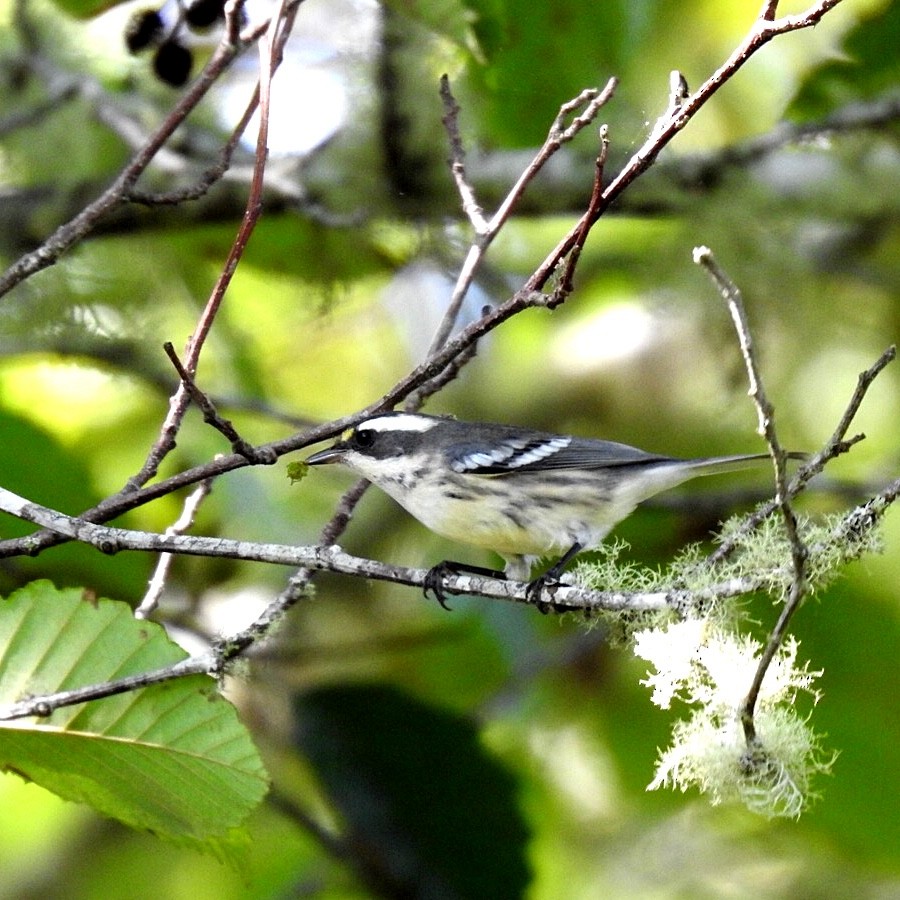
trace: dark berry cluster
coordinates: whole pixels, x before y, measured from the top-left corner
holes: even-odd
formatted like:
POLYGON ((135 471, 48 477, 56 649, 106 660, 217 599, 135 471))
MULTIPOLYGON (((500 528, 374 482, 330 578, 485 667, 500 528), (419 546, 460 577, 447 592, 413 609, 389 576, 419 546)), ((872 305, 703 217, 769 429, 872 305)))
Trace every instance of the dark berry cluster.
POLYGON ((158 78, 168 84, 177 87, 184 85, 189 78, 193 62, 192 51, 178 38, 184 27, 194 30, 202 30, 208 28, 224 18, 224 0, 191 0, 183 3, 179 0, 177 7, 177 15, 172 23, 167 24, 162 15, 162 8, 137 11, 130 19, 125 32, 125 41, 129 51, 135 54, 150 49, 154 49, 153 68, 158 78))

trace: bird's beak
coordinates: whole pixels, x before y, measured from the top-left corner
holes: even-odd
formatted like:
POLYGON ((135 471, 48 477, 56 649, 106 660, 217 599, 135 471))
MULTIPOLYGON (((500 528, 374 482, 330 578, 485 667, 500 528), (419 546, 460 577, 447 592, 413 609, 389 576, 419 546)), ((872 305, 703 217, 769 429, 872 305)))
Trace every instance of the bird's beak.
POLYGON ((308 457, 305 461, 308 465, 318 465, 338 463, 342 462, 344 455, 344 448, 337 444, 333 446, 317 452, 308 457))

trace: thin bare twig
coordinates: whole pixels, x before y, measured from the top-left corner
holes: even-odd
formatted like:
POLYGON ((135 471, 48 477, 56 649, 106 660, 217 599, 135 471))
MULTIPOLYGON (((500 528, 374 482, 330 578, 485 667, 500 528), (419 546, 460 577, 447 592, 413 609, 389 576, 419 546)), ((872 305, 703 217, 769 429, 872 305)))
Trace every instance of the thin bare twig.
POLYGON ((427 356, 431 357, 445 345, 458 317, 459 310, 487 250, 496 235, 506 222, 529 184, 564 143, 569 142, 596 117, 602 107, 612 98, 617 82, 611 78, 602 90, 588 89, 562 105, 548 132, 545 142, 514 184, 490 220, 485 219, 475 198, 474 191, 465 176, 462 142, 457 129, 458 107, 450 89, 449 82, 445 77, 442 81, 441 90, 446 112, 444 122, 448 130, 452 153, 451 170, 460 193, 464 208, 476 232, 476 238, 470 248, 462 267, 442 321, 433 338, 427 356), (567 124, 568 118, 581 109, 581 112, 567 124))
POLYGON ((234 152, 259 104, 258 86, 249 100, 244 112, 225 144, 220 151, 218 160, 204 171, 196 182, 176 190, 164 192, 145 192, 134 188, 128 191, 125 198, 129 202, 146 206, 160 206, 177 205, 202 198, 230 169, 234 152))
MULTIPOLYGON (((289 35, 299 3, 282 0, 259 41, 260 59, 260 74, 257 91, 260 117, 255 163, 244 215, 223 267, 185 349, 184 368, 191 376, 195 374, 202 349, 239 263, 262 212, 262 191, 268 151, 267 141, 268 137, 269 102, 271 80, 280 61, 284 43, 289 35)), ((130 492, 142 486, 155 476, 162 461, 175 445, 175 440, 190 397, 183 378, 178 389, 170 399, 169 409, 158 436, 139 472, 129 480, 123 490, 130 492)))
POLYGON ((65 252, 91 232, 101 219, 126 200, 137 181, 175 131, 199 103, 237 56, 259 37, 260 29, 254 29, 236 43, 225 37, 219 44, 205 67, 161 124, 105 191, 70 220, 62 225, 36 249, 22 256, 0 276, 0 297, 35 273, 56 263, 65 252))
MULTIPOLYGON (((804 12, 774 20, 777 2, 768 2, 747 35, 730 56, 699 88, 676 104, 672 104, 671 99, 674 92, 670 91, 669 108, 657 122, 644 144, 635 152, 627 164, 607 186, 596 210, 591 212, 595 222, 629 185, 652 165, 662 150, 687 124, 699 110, 753 55, 776 36, 801 29, 815 26, 827 12, 839 4, 842 0, 820 0, 804 12)), ((580 221, 562 240, 530 278, 522 290, 539 291, 554 272, 560 260, 568 254, 582 230, 584 221, 580 221)))
POLYGON ((900 120, 900 97, 889 96, 848 104, 820 120, 802 122, 784 121, 777 123, 768 132, 733 145, 707 152, 698 152, 659 162, 657 171, 677 182, 694 187, 717 182, 717 178, 730 168, 751 165, 784 147, 808 144, 819 138, 830 138, 836 135, 879 129, 900 120))
MULTIPOLYGON (((263 612, 250 626, 227 641, 227 652, 236 656, 269 634, 271 630, 297 602, 307 596, 318 566, 303 564, 289 579, 284 589, 269 604, 263 612)), ((329 549, 338 550, 336 543, 349 524, 358 504, 370 486, 370 482, 360 478, 341 497, 330 519, 322 529, 315 550, 325 552, 329 549)))
POLYGON ((0 707, 0 721, 4 721, 27 717, 48 717, 57 709, 137 690, 153 685, 193 675, 217 675, 215 654, 211 652, 190 657, 172 665, 147 672, 73 689, 28 698, 0 707))
POLYGON ((603 175, 609 147, 608 129, 606 125, 602 125, 599 132, 600 144, 600 151, 596 159, 594 182, 586 216, 582 219, 582 227, 568 256, 559 285, 554 292, 554 300, 548 302, 548 307, 553 307, 563 302, 573 289, 574 272, 591 228, 590 222, 594 220, 593 213, 599 206, 602 194, 603 180, 603 175))
MULTIPOLYGON (((841 0, 820 0, 802 14, 773 19, 778 3, 768 3, 746 37, 722 66, 693 93, 685 96, 686 86, 679 73, 673 73, 667 110, 657 122, 648 138, 626 165, 602 192, 599 202, 591 206, 513 297, 465 329, 453 341, 449 338, 463 299, 486 248, 474 242, 464 263, 445 316, 436 334, 426 361, 383 398, 380 406, 389 407, 416 389, 422 380, 434 377, 440 366, 449 363, 453 356, 507 319, 528 307, 558 304, 559 298, 542 294, 543 288, 578 241, 585 240, 589 230, 625 189, 652 165, 662 150, 716 92, 763 46, 778 35, 813 26, 841 0)), ((489 234, 494 220, 504 221, 509 212, 504 210, 507 201, 514 204, 533 175, 529 167, 488 225, 489 234)), ((563 117, 574 110, 573 104, 584 101, 582 95, 562 107, 548 140, 569 134, 561 125, 563 117)), ((583 127, 581 115, 574 120, 570 128, 583 127)), ((615 83, 611 80, 606 90, 612 91, 615 83)))
MULTIPOLYGON (((419 409, 428 398, 437 393, 458 377, 462 370, 477 354, 478 344, 474 343, 459 354, 441 373, 424 384, 413 393, 405 405, 406 409, 410 411, 419 409)), ((488 313, 490 307, 483 307, 482 316, 488 313)))
POLYGON ((448 136, 451 154, 449 161, 452 175, 462 202, 463 210, 477 235, 484 233, 489 226, 476 199, 474 190, 466 175, 465 164, 465 152, 459 129, 459 114, 461 110, 451 90, 449 78, 445 73, 440 80, 440 95, 444 109, 442 121, 448 136))
MULTIPOLYGON (((135 618, 146 619, 155 611, 163 592, 174 557, 172 553, 165 552, 161 554, 150 580, 144 596, 134 612, 135 618)), ((211 491, 213 481, 207 480, 200 483, 189 495, 185 501, 181 515, 165 532, 166 536, 183 534, 193 526, 199 506, 211 491)))
POLYGON ((766 394, 755 355, 752 337, 740 290, 718 263, 708 247, 699 247, 694 250, 694 261, 706 270, 724 298, 733 319, 746 369, 750 387, 749 391, 757 410, 759 422, 759 433, 765 438, 774 463, 776 492, 774 501, 781 511, 790 546, 793 572, 789 593, 776 623, 769 635, 753 679, 741 707, 740 714, 748 750, 752 751, 758 743, 754 719, 755 707, 765 675, 783 641, 792 618, 807 593, 806 569, 808 550, 799 533, 797 519, 791 504, 786 482, 786 466, 787 454, 779 442, 774 421, 774 408, 766 394))
POLYGON ((205 422, 217 430, 229 441, 232 451, 245 457, 250 464, 272 465, 278 459, 271 450, 266 448, 256 448, 239 435, 232 422, 219 414, 212 399, 198 387, 193 377, 186 369, 177 355, 171 342, 165 342, 164 350, 178 373, 182 384, 188 393, 189 397, 202 412, 205 422))
MULTIPOLYGON (((786 489, 787 496, 795 497, 814 476, 820 473, 828 462, 847 451, 865 437, 860 433, 848 439, 846 435, 872 383, 886 366, 896 358, 896 347, 892 345, 886 349, 871 367, 859 374, 854 392, 836 428, 822 449, 802 466, 786 489)), ((709 563, 718 563, 730 555, 740 538, 756 528, 776 510, 778 504, 774 501, 764 505, 749 517, 733 539, 723 542, 708 558, 709 563)))

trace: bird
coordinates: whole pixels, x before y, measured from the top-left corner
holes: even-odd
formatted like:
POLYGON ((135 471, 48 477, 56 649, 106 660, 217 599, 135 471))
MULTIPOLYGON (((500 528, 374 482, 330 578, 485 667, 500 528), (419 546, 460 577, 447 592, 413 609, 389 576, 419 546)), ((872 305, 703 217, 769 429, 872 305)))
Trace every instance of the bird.
POLYGON ((331 446, 306 458, 307 465, 341 464, 376 485, 430 530, 452 540, 492 550, 506 561, 502 572, 447 560, 431 568, 425 580, 425 594, 432 592, 445 607, 444 575, 467 572, 527 582, 537 559, 559 555, 557 563, 528 585, 528 598, 536 598, 544 587, 555 582, 576 554, 597 547, 615 525, 628 516, 640 502, 697 476, 729 471, 770 459, 769 453, 761 453, 682 459, 648 452, 625 444, 496 423, 464 421, 450 416, 403 412, 382 412, 360 421, 331 446))

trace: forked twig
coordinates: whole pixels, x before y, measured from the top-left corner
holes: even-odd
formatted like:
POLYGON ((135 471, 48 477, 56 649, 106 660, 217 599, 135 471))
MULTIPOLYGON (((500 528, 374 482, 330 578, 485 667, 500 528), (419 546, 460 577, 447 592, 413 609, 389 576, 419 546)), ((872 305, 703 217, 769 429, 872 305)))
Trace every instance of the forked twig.
MULTIPOLYGON (((814 476, 820 473, 828 462, 847 451, 855 444, 864 439, 865 435, 859 433, 847 439, 847 434, 871 385, 878 376, 896 357, 896 346, 890 345, 872 366, 858 374, 856 387, 838 425, 821 450, 810 458, 799 470, 785 490, 790 498, 796 496, 814 476)), ((728 557, 733 551, 739 539, 756 528, 776 510, 778 504, 773 500, 763 506, 747 518, 742 527, 730 540, 726 540, 709 555, 708 562, 717 563, 728 557)))
POLYGON ((197 106, 237 56, 258 39, 262 29, 258 27, 251 30, 238 41, 231 39, 229 30, 214 52, 208 63, 163 121, 105 191, 70 220, 57 228, 39 247, 21 257, 0 275, 0 298, 30 276, 54 264, 73 246, 89 234, 104 217, 121 204, 127 201, 137 181, 181 124, 197 106))
POLYGON ((555 153, 595 119, 600 110, 612 98, 617 82, 611 77, 603 89, 586 89, 576 97, 562 105, 548 132, 547 138, 530 163, 524 170, 490 219, 486 219, 475 197, 474 189, 466 178, 463 146, 458 127, 458 105, 452 93, 448 80, 445 75, 441 81, 441 94, 445 110, 443 121, 448 132, 451 151, 451 170, 466 213, 476 233, 476 238, 469 250, 448 303, 448 307, 433 339, 427 355, 429 359, 444 347, 458 317, 460 308, 484 256, 494 238, 508 220, 527 187, 555 153), (569 122, 569 117, 580 110, 569 122))
POLYGON ((171 342, 166 342, 163 348, 179 375, 182 387, 186 390, 190 399, 203 413, 204 421, 222 434, 229 442, 233 452, 245 457, 250 464, 269 465, 276 463, 277 457, 268 447, 257 448, 241 437, 230 420, 220 415, 212 399, 198 387, 193 377, 178 357, 171 342))
POLYGON ((791 620, 807 593, 806 565, 809 551, 799 533, 797 519, 791 504, 786 482, 786 453, 779 441, 775 427, 774 408, 765 391, 756 358, 753 341, 740 290, 715 259, 708 247, 699 247, 694 250, 694 261, 705 269, 719 290, 729 309, 737 334, 749 381, 749 392, 757 409, 759 432, 766 440, 775 468, 775 503, 781 512, 791 550, 792 577, 789 592, 777 621, 768 637, 750 686, 740 708, 740 717, 748 750, 752 752, 758 744, 754 713, 762 683, 775 655, 783 642, 791 620))
MULTIPOLYGON (((266 29, 259 38, 260 74, 257 92, 259 99, 259 127, 254 167, 244 215, 225 262, 187 345, 182 363, 185 371, 191 376, 195 373, 201 352, 232 279, 262 212, 262 193, 268 150, 269 101, 271 80, 280 61, 284 43, 289 35, 299 4, 281 0, 266 29)), ((180 427, 190 395, 183 378, 179 387, 170 399, 168 412, 159 434, 139 472, 128 481, 125 490, 129 492, 144 485, 155 476, 162 461, 175 445, 175 438, 180 427)))

